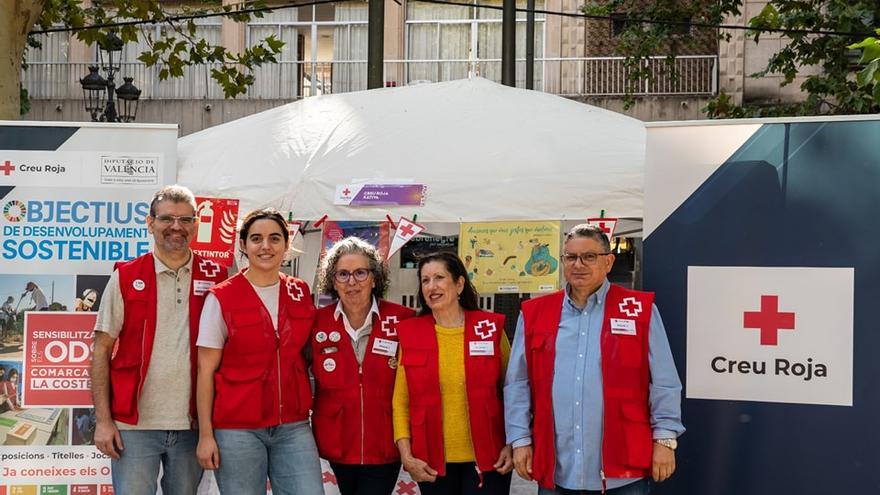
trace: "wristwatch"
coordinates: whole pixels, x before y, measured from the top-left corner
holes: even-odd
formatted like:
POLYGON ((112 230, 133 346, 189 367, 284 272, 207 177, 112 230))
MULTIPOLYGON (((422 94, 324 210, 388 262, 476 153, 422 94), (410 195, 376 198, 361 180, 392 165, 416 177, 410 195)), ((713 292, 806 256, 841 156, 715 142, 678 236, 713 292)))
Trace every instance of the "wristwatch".
POLYGON ((674 451, 677 447, 677 440, 674 438, 662 438, 660 439, 654 439, 654 442, 658 444, 668 448, 674 451))

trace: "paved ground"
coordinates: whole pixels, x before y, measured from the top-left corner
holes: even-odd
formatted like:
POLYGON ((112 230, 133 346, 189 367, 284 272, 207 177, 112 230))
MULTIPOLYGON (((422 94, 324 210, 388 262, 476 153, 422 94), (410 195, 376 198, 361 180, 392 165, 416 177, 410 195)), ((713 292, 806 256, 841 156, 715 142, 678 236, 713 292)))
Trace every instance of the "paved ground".
MULTIPOLYGON (((519 478, 514 472, 510 495, 535 495, 537 492, 537 485, 532 482, 527 482, 519 478)), ((398 482, 399 486, 395 495, 418 495, 418 491, 417 487, 411 485, 411 479, 404 473, 398 482)), ((199 495, 214 495, 218 494, 217 488, 212 475, 209 474, 203 478, 202 483, 199 488, 199 495)), ((322 461, 325 471, 325 495, 338 495, 339 493, 328 476, 329 468, 326 463, 322 461)))

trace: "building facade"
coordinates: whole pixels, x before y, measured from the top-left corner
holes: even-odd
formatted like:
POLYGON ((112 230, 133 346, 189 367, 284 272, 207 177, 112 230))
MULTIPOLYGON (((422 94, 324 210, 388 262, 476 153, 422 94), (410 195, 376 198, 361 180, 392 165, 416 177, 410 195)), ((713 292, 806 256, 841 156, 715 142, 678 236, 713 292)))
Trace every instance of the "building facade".
MULTIPOLYGON (((238 51, 272 35, 285 42, 277 63, 255 69, 255 83, 244 96, 224 100, 221 88, 210 79, 210 65, 187 67, 183 77, 159 81, 160 67, 148 68, 136 58, 147 46, 147 37, 162 38, 166 26, 143 26, 141 40, 124 46, 118 79, 128 75, 142 91, 137 118, 139 122, 179 123, 182 135, 305 97, 367 89, 367 1, 347 1, 277 10, 244 24, 217 17, 198 20, 197 36, 238 51)), ((642 120, 683 120, 703 117, 700 108, 721 89, 742 99, 751 89, 769 90, 778 81, 754 83, 745 77, 752 69, 750 43, 737 31, 731 41, 719 44, 714 31, 685 29, 675 35, 699 40, 689 51, 680 51, 674 62, 678 77, 664 75, 665 55, 646 62, 657 76, 653 82, 633 86, 626 76, 628 70, 616 50, 621 21, 589 19, 540 13, 536 14, 534 89, 627 113, 642 120), (625 110, 623 97, 629 88, 637 97, 634 107, 625 110)), ((407 0, 386 0, 384 80, 387 87, 479 76, 501 82, 501 0, 474 0, 462 6, 407 0)), ((23 72, 23 84, 31 97, 31 110, 24 118, 35 120, 87 120, 80 82, 96 59, 96 52, 66 33, 53 33, 42 37, 43 48, 28 52, 29 68, 23 72)), ((525 87, 525 12, 516 13, 516 86, 525 87)), ((536 9, 552 12, 579 12, 580 0, 536 0, 536 9)))

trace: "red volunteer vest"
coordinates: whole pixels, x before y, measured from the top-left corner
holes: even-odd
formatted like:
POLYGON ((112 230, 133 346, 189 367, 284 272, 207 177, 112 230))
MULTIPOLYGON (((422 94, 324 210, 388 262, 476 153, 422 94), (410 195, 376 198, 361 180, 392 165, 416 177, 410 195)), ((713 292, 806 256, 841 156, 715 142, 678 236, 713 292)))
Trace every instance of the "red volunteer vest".
POLYGON ((271 317, 242 271, 211 289, 219 301, 223 318, 228 330, 228 337, 222 353, 221 363, 215 375, 215 395, 212 419, 214 428, 237 429, 251 429, 268 427, 308 419, 312 399, 306 364, 302 351, 307 341, 316 314, 309 288, 303 281, 280 273, 280 280, 277 333, 273 326, 271 317))
MULTIPOLYGON (((465 311, 464 361, 469 422, 477 469, 481 472, 493 471, 500 452, 506 443, 504 425, 502 391, 504 379, 501 352, 501 337, 504 331, 504 315, 480 311, 465 311)), ((408 386, 412 453, 415 457, 425 461, 443 477, 445 474, 445 456, 442 419, 442 399, 440 390, 438 348, 434 319, 430 314, 402 322, 399 327, 402 356, 408 386)))
MULTIPOLYGON (((650 423, 649 396, 650 371, 648 361, 648 334, 654 293, 630 290, 611 284, 606 297, 604 317, 600 340, 604 405, 602 456, 604 477, 627 478, 644 477, 650 475, 653 448, 652 431, 650 423), (612 333, 612 318, 634 322, 634 331, 629 330, 629 322, 623 334, 618 328, 612 333)), ((556 340, 565 293, 559 291, 523 303, 525 350, 529 379, 533 417, 532 433, 534 453, 533 460, 533 476, 543 488, 552 489, 555 485, 554 479, 556 462, 554 423, 552 405, 552 388, 555 364, 556 340)))
MULTIPOLYGON (((116 264, 124 307, 124 320, 117 344, 117 348, 110 363, 111 411, 113 419, 125 423, 135 425, 139 420, 138 401, 150 362, 156 328, 157 296, 155 262, 151 252, 136 259, 116 264)), ((189 294, 189 312, 191 379, 193 390, 190 400, 190 415, 194 425, 196 420, 195 391, 197 364, 196 342, 200 317, 205 297, 209 288, 227 278, 227 270, 216 263, 192 252, 192 279, 189 294)))
POLYGON ((336 303, 320 308, 310 338, 313 360, 313 372, 316 384, 315 404, 312 422, 319 454, 329 461, 344 464, 384 464, 399 461, 399 452, 394 443, 391 406, 397 365, 396 356, 398 338, 397 323, 415 315, 413 310, 381 299, 378 303, 379 314, 372 317, 372 328, 362 366, 358 364, 349 334, 345 330, 341 315, 338 321, 334 318, 336 303))

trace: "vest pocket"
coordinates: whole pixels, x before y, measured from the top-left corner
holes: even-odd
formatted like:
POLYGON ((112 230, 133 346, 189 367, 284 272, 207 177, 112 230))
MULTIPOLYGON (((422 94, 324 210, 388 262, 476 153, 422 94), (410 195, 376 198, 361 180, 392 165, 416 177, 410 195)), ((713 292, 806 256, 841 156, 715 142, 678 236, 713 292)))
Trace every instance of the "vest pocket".
POLYGON ((115 415, 130 416, 136 413, 139 389, 139 380, 140 360, 125 360, 118 354, 119 357, 111 360, 110 365, 110 382, 118 393, 111 393, 111 410, 115 415))
MULTIPOLYGON (((390 459, 399 457, 399 452, 394 441, 392 404, 390 400, 381 402, 382 420, 380 442, 380 450, 385 457, 390 459)), ((371 428, 371 425, 365 425, 365 428, 371 428)))
POLYGON ((257 365, 250 367, 222 368, 215 375, 215 387, 216 391, 213 417, 215 422, 231 425, 259 425, 263 418, 263 407, 264 383, 267 373, 257 365))
POLYGON ((615 336, 616 338, 619 359, 621 364, 628 367, 640 367, 643 362, 642 341, 636 336, 615 336))
POLYGON ((320 354, 313 357, 313 372, 319 387, 331 389, 341 389, 346 385, 345 380, 346 369, 340 351, 326 354, 320 354))
POLYGON ((650 424, 650 418, 646 402, 628 402, 621 404, 623 420, 622 424, 626 443, 626 462, 630 467, 646 469, 651 467, 653 450, 652 430, 650 424))
MULTIPOLYGON (((343 449, 342 426, 345 419, 343 414, 344 404, 341 402, 324 399, 317 402, 314 412, 313 422, 315 426, 314 431, 315 438, 320 455, 326 459, 334 461, 342 456, 343 449)), ((353 441, 353 439, 347 439, 347 441, 353 441)))
MULTIPOLYGON (((427 436, 427 428, 426 411, 423 407, 413 408, 411 404, 410 409, 410 423, 411 445, 413 455, 423 461, 430 462, 429 458, 427 436)), ((436 466, 430 466, 436 469, 436 466)))

